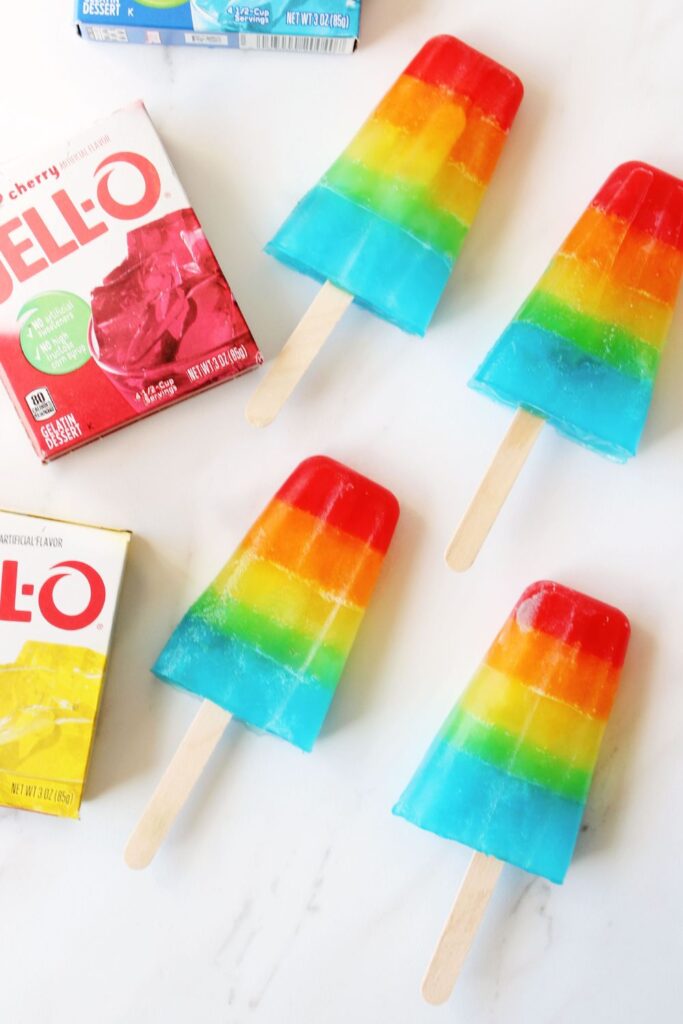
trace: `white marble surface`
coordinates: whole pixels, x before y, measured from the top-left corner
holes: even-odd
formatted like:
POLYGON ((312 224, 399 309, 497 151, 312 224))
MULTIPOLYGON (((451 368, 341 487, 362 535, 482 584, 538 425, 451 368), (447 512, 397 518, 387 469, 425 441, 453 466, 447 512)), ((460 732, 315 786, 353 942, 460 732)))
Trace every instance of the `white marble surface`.
POLYGON ((4 396, 0 395, 0 505, 132 528, 135 534, 90 780, 80 825, 0 809, 0 1020, 5 1024, 186 1024, 379 1024, 456 1020, 476 1024, 630 1024, 681 1019, 679 998, 683 761, 682 557, 683 437, 683 309, 677 314, 640 455, 628 466, 613 465, 546 431, 474 571, 458 578, 442 565, 444 544, 510 417, 464 387, 466 378, 524 296, 587 199, 614 164, 635 155, 683 173, 683 137, 680 130, 682 20, 680 0, 476 0, 366 0, 362 49, 342 59, 95 46, 78 40, 70 24, 70 0, 3 3, 0 69, 2 157, 17 154, 144 96, 267 357, 276 352, 316 287, 268 259, 260 248, 302 191, 326 166, 419 44, 432 33, 452 31, 515 68, 527 84, 526 100, 484 208, 425 344, 353 309, 277 424, 262 434, 246 426, 242 410, 256 377, 246 377, 42 468, 4 396), (312 756, 234 726, 160 856, 147 873, 131 874, 121 861, 125 837, 194 713, 193 699, 158 684, 146 671, 181 611, 221 564, 254 515, 297 461, 315 449, 346 460, 394 489, 404 505, 401 529, 322 738, 312 756), (524 584, 548 575, 622 605, 634 622, 632 648, 572 869, 562 889, 507 868, 454 998, 439 1011, 421 1004, 418 981, 467 863, 468 852, 391 817, 391 805, 524 584))

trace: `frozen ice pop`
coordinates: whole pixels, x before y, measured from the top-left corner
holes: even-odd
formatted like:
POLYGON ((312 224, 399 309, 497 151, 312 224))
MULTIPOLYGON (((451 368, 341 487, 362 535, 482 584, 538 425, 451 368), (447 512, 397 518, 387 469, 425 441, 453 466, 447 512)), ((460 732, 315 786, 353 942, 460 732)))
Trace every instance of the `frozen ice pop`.
MULTIPOLYGON (((669 330, 683 270, 683 181, 641 161, 620 165, 606 181, 554 257, 542 278, 474 375, 470 386, 520 411, 512 429, 522 443, 506 484, 500 488, 502 503, 540 429, 546 420, 569 438, 621 462, 635 454, 649 408, 662 348, 669 330)), ((449 550, 448 560, 454 569, 467 568, 491 524, 490 518, 483 527, 471 508, 449 550)), ((481 492, 492 492, 492 474, 481 492)))
POLYGON ((619 166, 606 181, 555 256, 539 282, 474 376, 471 385, 507 404, 523 407, 547 420, 568 437, 620 461, 634 456, 648 412, 661 351, 667 336, 683 270, 683 181, 646 164, 634 162, 619 166))
POLYGON ((320 730, 371 595, 398 518, 398 503, 388 491, 329 458, 318 456, 304 461, 277 493, 213 583, 192 606, 171 637, 152 670, 158 677, 204 696, 255 727, 268 731, 310 751, 320 730))
POLYGON ((496 638, 479 670, 441 729, 419 769, 393 811, 429 832, 460 841, 483 854, 515 865, 558 884, 563 881, 573 853, 603 734, 615 697, 630 635, 629 621, 620 610, 556 583, 543 581, 527 588, 496 638))
POLYGON ((352 294, 358 302, 409 332, 424 335, 484 194, 522 97, 522 84, 514 74, 452 36, 432 38, 414 58, 344 152, 312 190, 302 200, 267 247, 270 254, 321 281, 327 280, 352 294))
MULTIPOLYGON (((424 335, 483 198, 524 92, 520 80, 511 72, 454 37, 443 35, 429 40, 399 78, 341 156, 297 206, 269 244, 266 250, 287 264, 341 292, 347 298, 324 327, 329 330, 352 300, 409 332, 424 335)), ((324 340, 319 338, 306 366, 324 340)))
POLYGON ((399 506, 391 492, 330 458, 318 456, 305 460, 285 482, 210 587, 194 603, 171 636, 152 670, 159 678, 200 695, 214 711, 205 762, 232 714, 250 725, 276 735, 309 752, 320 731, 373 590, 398 519, 399 506))

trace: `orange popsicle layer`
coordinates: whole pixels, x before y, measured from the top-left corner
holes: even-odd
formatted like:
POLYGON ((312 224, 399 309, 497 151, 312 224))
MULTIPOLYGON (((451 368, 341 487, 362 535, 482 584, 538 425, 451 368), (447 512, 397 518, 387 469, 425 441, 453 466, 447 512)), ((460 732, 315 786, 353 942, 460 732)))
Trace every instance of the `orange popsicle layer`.
POLYGON ((615 697, 619 680, 619 670, 610 663, 575 646, 569 645, 548 634, 532 629, 522 629, 514 619, 509 619, 487 654, 486 663, 498 671, 521 681, 531 688, 570 705, 593 717, 607 719, 615 697))
POLYGON ((581 217, 561 247, 560 252, 597 265, 604 270, 608 268, 614 281, 626 286, 646 293, 650 296, 672 307, 676 301, 683 264, 683 253, 652 236, 637 232, 626 222, 590 206, 581 217))
POLYGON ((362 607, 367 605, 382 565, 383 554, 357 538, 333 527, 322 519, 275 498, 252 527, 239 548, 238 553, 251 552, 254 556, 285 568, 303 579, 317 583, 323 592, 362 607))

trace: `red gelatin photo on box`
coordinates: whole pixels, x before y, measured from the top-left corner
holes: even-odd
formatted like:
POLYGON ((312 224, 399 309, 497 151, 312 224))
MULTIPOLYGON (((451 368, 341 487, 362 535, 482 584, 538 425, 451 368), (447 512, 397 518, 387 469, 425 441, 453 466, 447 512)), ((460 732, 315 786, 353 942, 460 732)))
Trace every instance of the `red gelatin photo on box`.
POLYGON ((255 367, 262 360, 251 332, 142 103, 116 113, 45 157, 19 162, 0 171, 0 372, 38 454, 46 462, 132 421, 255 367))

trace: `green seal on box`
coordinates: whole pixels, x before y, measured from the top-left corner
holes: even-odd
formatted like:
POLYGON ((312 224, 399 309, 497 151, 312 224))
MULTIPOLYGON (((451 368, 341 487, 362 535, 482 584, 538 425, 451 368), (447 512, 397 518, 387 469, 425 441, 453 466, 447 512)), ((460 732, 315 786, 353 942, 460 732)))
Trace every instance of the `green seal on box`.
POLYGON ((75 294, 63 291, 53 291, 40 294, 25 304, 19 312, 18 318, 21 323, 20 343, 24 356, 33 367, 47 375, 63 375, 73 372, 85 364, 90 357, 88 342, 88 331, 91 313, 89 304, 75 294))

